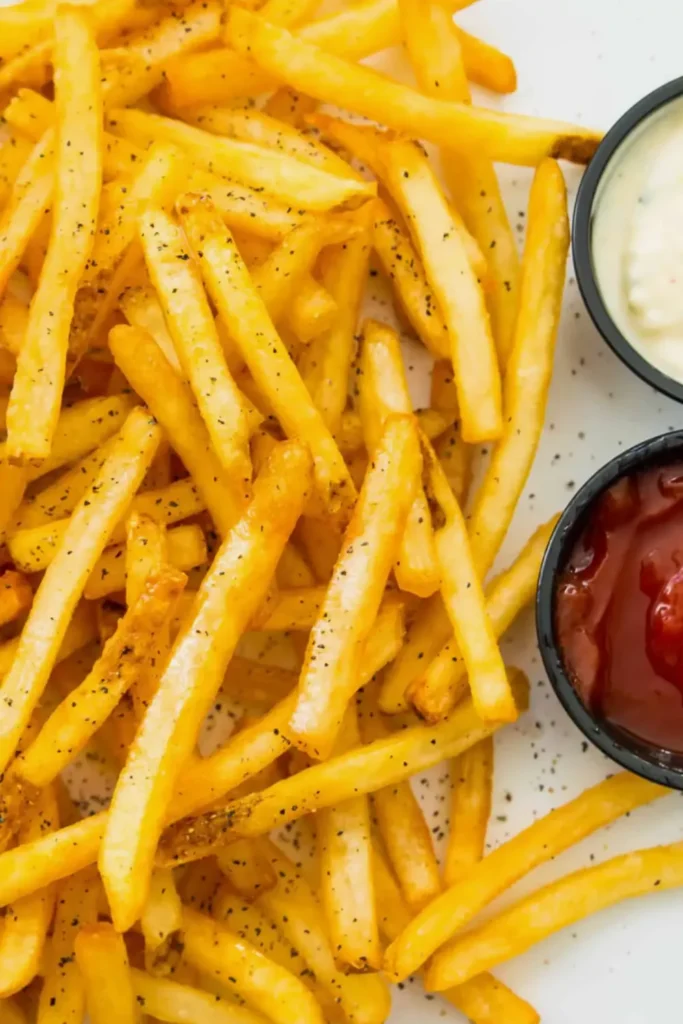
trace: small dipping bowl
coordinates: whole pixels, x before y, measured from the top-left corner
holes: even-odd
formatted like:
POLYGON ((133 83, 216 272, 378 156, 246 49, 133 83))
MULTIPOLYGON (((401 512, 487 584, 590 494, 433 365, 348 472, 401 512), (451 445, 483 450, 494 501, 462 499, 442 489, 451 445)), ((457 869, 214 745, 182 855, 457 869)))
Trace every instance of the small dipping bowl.
POLYGON ((577 193, 573 219, 573 257, 577 283, 588 311, 597 329, 616 355, 643 380, 659 391, 683 403, 683 353, 681 363, 681 381, 668 374, 661 361, 654 357, 652 362, 628 340, 623 315, 618 315, 603 294, 594 251, 596 213, 603 198, 614 185, 614 176, 632 144, 637 144, 638 138, 655 126, 668 105, 678 103, 678 107, 671 107, 670 111, 683 115, 683 76, 653 91, 628 110, 607 133, 586 170, 577 193))
POLYGON ((606 720, 600 720, 582 699, 565 664, 559 638, 555 612, 559 584, 579 539, 601 495, 623 477, 683 460, 683 430, 665 434, 643 442, 616 457, 598 470, 576 494, 564 511, 550 539, 540 571, 536 600, 536 623, 539 648, 548 677, 565 711, 589 741, 619 765, 654 782, 683 791, 683 753, 662 749, 606 720))

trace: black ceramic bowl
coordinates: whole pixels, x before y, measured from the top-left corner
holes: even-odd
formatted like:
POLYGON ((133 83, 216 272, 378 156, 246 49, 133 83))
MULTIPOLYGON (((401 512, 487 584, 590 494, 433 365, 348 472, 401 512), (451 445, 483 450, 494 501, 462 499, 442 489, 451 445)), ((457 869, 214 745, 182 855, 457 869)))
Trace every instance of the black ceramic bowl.
POLYGON ((667 751, 651 744, 605 721, 598 720, 582 701, 564 664, 555 626, 555 601, 558 578, 564 569, 595 502, 601 494, 623 476, 683 458, 683 430, 665 434, 643 442, 616 457, 600 469, 576 494, 563 513, 550 539, 541 568, 536 600, 536 620, 539 648, 550 681, 566 712, 587 738, 604 753, 622 766, 652 781, 677 789, 683 789, 683 753, 667 751))
POLYGON ((605 340, 619 358, 642 379, 659 391, 678 401, 683 403, 683 384, 656 368, 634 349, 616 325, 605 305, 595 275, 592 254, 592 225, 595 197, 602 178, 614 154, 635 128, 656 111, 671 101, 683 96, 683 77, 663 85, 645 97, 628 110, 609 131, 598 148, 582 179, 577 195, 573 219, 573 257, 576 277, 584 302, 595 325, 605 340))

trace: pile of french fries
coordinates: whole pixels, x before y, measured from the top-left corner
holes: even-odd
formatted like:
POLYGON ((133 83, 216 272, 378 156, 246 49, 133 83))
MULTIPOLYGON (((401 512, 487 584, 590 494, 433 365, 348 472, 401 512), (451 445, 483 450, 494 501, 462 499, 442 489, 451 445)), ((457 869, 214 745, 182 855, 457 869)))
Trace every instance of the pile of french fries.
POLYGON ((128 1024, 144 1019, 192 1024, 380 1024, 391 1013, 389 984, 425 967, 424 982, 477 1024, 529 1024, 536 1011, 487 971, 557 928, 619 898, 683 881, 683 850, 674 846, 618 858, 549 887, 465 933, 475 915, 519 877, 614 818, 663 795, 662 789, 623 773, 605 781, 484 857, 493 772, 493 735, 528 705, 523 673, 503 663, 497 641, 531 598, 553 520, 539 528, 506 571, 488 579, 531 466, 543 424, 569 246, 566 199, 558 157, 586 163, 600 138, 585 128, 472 107, 469 81, 502 93, 516 88, 511 58, 454 25, 453 14, 470 0, 362 0, 321 18, 315 0, 96 1, 84 7, 31 0, 0 12, 0 90, 4 109, 0 153, 0 534, 0 1022, 128 1024), (396 324, 362 319, 369 277, 389 281, 399 324, 434 356, 430 408, 414 411, 396 324), (451 828, 443 871, 409 779, 445 759, 452 764, 451 828), (492 161, 535 166, 521 262, 504 208, 492 161), (90 814, 69 795, 70 769, 81 758, 110 770, 114 792, 107 808, 90 814), (205 757, 199 734, 217 698, 241 710, 232 736, 205 757), (406 46, 417 85, 401 85, 359 63, 383 48, 406 46), (299 854, 294 861, 270 836, 295 823, 299 854), (440 147, 446 183, 444 190, 418 138, 440 147), (479 469, 481 444, 493 450, 487 467, 479 469))

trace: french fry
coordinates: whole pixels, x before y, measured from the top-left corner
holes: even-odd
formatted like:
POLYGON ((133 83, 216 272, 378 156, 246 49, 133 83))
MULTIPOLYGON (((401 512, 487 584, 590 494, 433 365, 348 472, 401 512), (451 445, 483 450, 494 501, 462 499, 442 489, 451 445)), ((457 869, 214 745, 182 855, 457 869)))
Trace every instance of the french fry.
POLYGON ((140 970, 131 969, 133 987, 138 1001, 153 1018, 173 1024, 263 1024, 263 1017, 247 1008, 238 1005, 221 997, 200 989, 168 979, 151 976, 140 970))
MULTIPOLYGON (((433 445, 454 494, 461 506, 465 505, 471 481, 473 449, 466 445, 462 437, 459 424, 457 420, 435 439, 433 445)), ((451 362, 438 360, 433 366, 431 384, 431 404, 433 408, 443 413, 457 417, 459 412, 456 389, 451 362)))
POLYGON ((219 37, 221 26, 221 6, 209 0, 193 0, 179 12, 174 12, 151 26, 126 40, 126 58, 124 63, 117 62, 107 67, 107 50, 102 51, 102 58, 105 69, 102 85, 102 92, 107 110, 134 104, 162 83, 166 68, 172 60, 183 54, 211 43, 219 37))
POLYGON ((91 1024, 134 1024, 138 1021, 137 1006, 125 943, 122 935, 117 934, 111 924, 102 922, 83 927, 78 933, 75 940, 75 950, 76 962, 81 973, 85 987, 88 1018, 91 1024))
POLYGON ((188 386, 183 382, 150 336, 138 328, 119 326, 110 331, 109 344, 116 363, 130 382, 135 391, 150 403, 150 408, 164 428, 171 444, 192 476, 220 533, 224 536, 239 517, 243 502, 242 492, 228 480, 212 448, 207 430, 195 406, 188 386))
MULTIPOLYGON (((178 863, 203 857, 230 843, 237 836, 257 836, 325 807, 331 806, 350 797, 372 792, 397 783, 447 758, 453 757, 495 731, 495 723, 485 723, 477 716, 471 701, 465 701, 457 708, 446 722, 434 726, 420 725, 315 765, 256 794, 228 803, 226 807, 180 823, 167 831, 160 850, 162 862, 178 863)), ((518 670, 510 670, 520 712, 528 704, 528 683, 518 670)))
POLYGON ((273 665, 265 665, 260 661, 236 657, 232 659, 223 683, 223 692, 240 703, 259 707, 268 710, 295 690, 298 677, 296 673, 273 665))
POLYGON ((450 827, 443 874, 445 887, 450 887, 462 878, 473 865, 482 859, 485 850, 486 834, 491 807, 493 774, 493 741, 489 738, 474 746, 455 759, 451 768, 451 781, 452 791, 450 811, 450 827))
POLYGON ((118 301, 119 306, 129 324, 150 334, 174 370, 182 376, 182 368, 164 317, 163 310, 156 293, 151 283, 132 285, 124 290, 118 301))
POLYGON ((248 426, 240 394, 229 372, 198 271, 187 249, 179 226, 159 207, 145 210, 140 219, 140 235, 148 269, 163 308, 166 321, 186 377, 190 383, 213 445, 225 471, 241 479, 247 488, 251 479, 251 468, 248 452, 248 426))
POLYGON ((511 958, 558 930, 620 901, 661 889, 677 887, 683 884, 683 843, 674 843, 624 854, 600 864, 573 873, 544 887, 485 924, 475 928, 436 953, 426 973, 426 984, 430 991, 465 982, 482 970, 511 958))
MULTIPOLYGON (((512 565, 486 587, 486 609, 495 635, 498 639, 509 627, 519 613, 534 597, 542 558, 557 520, 556 515, 534 532, 512 565)), ((435 655, 433 646, 427 653, 431 656, 425 660, 426 668, 420 664, 411 679, 406 679, 408 696, 422 716, 433 722, 445 716, 464 694, 466 669, 456 641, 451 636, 435 655)), ((425 629, 434 628, 433 638, 435 642, 443 636, 440 619, 435 625, 438 613, 426 617, 425 629)))
MULTIPOLYGON (((463 1013, 475 1024, 539 1024, 540 1018, 533 1007, 490 974, 481 973, 463 985, 450 988, 441 992, 441 996, 463 1013)), ((410 913, 402 898, 401 893, 379 848, 375 844, 373 865, 381 929, 387 939, 392 942, 410 922, 410 913)))
MULTIPOLYGON (((202 759, 187 767, 180 780, 169 818, 176 820, 211 804, 273 762, 291 746, 285 731, 293 703, 291 698, 277 707, 259 723, 252 725, 235 735, 228 744, 209 758, 202 759)), ((103 812, 16 849, 0 854, 0 907, 96 862, 108 815, 103 812)), ((388 602, 378 616, 363 659, 363 671, 357 683, 360 688, 395 655, 400 646, 403 632, 403 619, 401 605, 388 602)))
POLYGON ((28 1024, 28 1019, 19 1004, 14 999, 4 999, 0 1001, 0 1013, 5 1024, 28 1024))
POLYGON ((152 873, 149 893, 140 917, 140 924, 145 943, 145 961, 147 969, 152 971, 158 960, 162 960, 173 936, 182 926, 182 904, 176 888, 173 873, 170 869, 158 869, 152 873))
POLYGON ((18 267, 30 240, 51 205, 53 193, 54 179, 52 168, 54 157, 54 132, 49 129, 45 136, 37 140, 17 176, 0 220, 0 242, 1 246, 0 269, 0 292, 4 292, 11 277, 18 267))
POLYGON ((33 590, 27 578, 20 573, 12 570, 5 570, 0 575, 0 625, 4 625, 16 619, 29 610, 33 600, 33 590))
POLYGON ((426 274, 447 324, 461 413, 463 438, 469 442, 490 440, 499 437, 502 429, 501 390, 496 354, 483 292, 475 276, 457 224, 457 215, 449 206, 422 150, 411 142, 395 141, 386 146, 385 179, 409 226, 424 261, 426 274))
MULTIPOLYGON (((412 404, 402 358, 399 338, 391 328, 370 319, 364 323, 357 377, 358 403, 362 421, 367 451, 372 456, 380 439, 386 418, 392 414, 412 415, 412 404)), ((439 576, 432 528, 424 490, 419 485, 416 497, 410 509, 394 569, 397 583, 401 589, 425 598, 431 596, 439 587, 439 576)))
MULTIPOLYGON (((60 663, 93 641, 97 635, 95 617, 92 605, 82 600, 76 607, 61 644, 56 657, 56 664, 60 663)), ((19 637, 15 637, 0 644, 0 678, 5 677, 11 667, 19 647, 19 637)))
POLYGON ((156 632, 162 628, 176 599, 186 583, 185 575, 167 566, 148 580, 140 596, 121 618, 115 633, 105 644, 102 654, 89 674, 54 711, 18 764, 17 771, 22 778, 39 788, 49 784, 79 753, 112 712, 123 695, 143 673, 150 671, 150 660, 157 646, 156 632))
POLYGON ((244 141, 216 136, 187 124, 157 115, 134 110, 115 110, 110 113, 108 126, 115 134, 144 147, 154 141, 164 141, 180 148, 199 166, 247 186, 267 191, 281 202, 312 210, 325 211, 355 197, 374 196, 375 186, 354 176, 351 170, 344 178, 304 163, 292 156, 244 141))
POLYGON ((149 578, 160 571, 168 561, 168 546, 165 528, 149 517, 133 511, 128 517, 126 524, 126 538, 125 561, 126 587, 125 597, 128 608, 135 604, 142 595, 149 578))
POLYGON ((463 515, 431 446, 426 440, 423 446, 425 457, 426 493, 435 529, 434 538, 441 578, 441 596, 467 667, 472 698, 478 713, 484 720, 513 721, 517 716, 517 709, 487 609, 482 586, 477 576, 463 515))
POLYGON ((331 329, 338 309, 337 302, 326 288, 309 275, 303 278, 296 298, 287 313, 287 323, 297 340, 304 345, 309 344, 316 338, 331 329))
MULTIPOLYGON (((29 984, 39 971, 43 951, 54 908, 55 896, 54 888, 48 886, 13 902, 5 913, 4 926, 0 934, 0 998, 6 998, 15 994, 29 984)), ((57 804, 52 790, 48 787, 39 796, 19 837, 20 841, 29 843, 38 837, 59 827, 57 804)))
MULTIPOLYGON (((370 810, 367 795, 359 795, 323 810, 316 817, 316 829, 320 867, 320 893, 336 963, 345 969, 364 971, 380 969, 381 956, 372 875, 370 810)), ((360 745, 356 707, 352 702, 347 709, 335 749, 340 754, 360 745)))
MULTIPOLYGON (((84 597, 90 601, 98 600, 126 589, 125 545, 114 545, 106 550, 98 560, 87 581, 84 590, 84 597)), ((176 527, 167 534, 169 564, 181 572, 188 572, 192 569, 205 564, 208 560, 208 553, 205 535, 200 526, 196 524, 189 524, 176 527)))
MULTIPOLYGON (((378 790, 372 795, 372 804, 377 821, 378 828, 404 896, 410 906, 418 910, 440 892, 441 886, 438 863, 435 855, 430 832, 420 806, 408 782, 399 782, 392 786, 378 790)), ((373 695, 367 689, 362 698, 359 720, 362 739, 366 744, 389 737, 391 733, 382 717, 373 695)))
POLYGON ((360 666, 358 658, 375 619, 419 480, 421 464, 415 428, 409 418, 389 416, 342 545, 319 617, 311 632, 299 684, 296 707, 290 721, 291 736, 298 747, 318 759, 327 756, 333 744, 347 704, 354 692, 360 666))
POLYGON ((97 923, 101 887, 94 871, 87 869, 66 880, 58 887, 52 937, 49 941, 45 959, 45 976, 39 999, 38 1019, 41 1024, 59 1024, 63 1021, 81 1021, 85 1013, 85 990, 82 977, 74 956, 75 941, 79 928, 97 923))
POLYGON ((438 948, 471 921, 474 916, 497 896, 535 867, 551 859, 603 826, 638 807, 667 795, 667 790, 623 771, 599 783, 537 821, 495 850, 472 868, 462 880, 447 890, 421 911, 385 953, 385 968, 393 979, 404 978, 424 963, 438 948))
POLYGON ((280 555, 301 510, 309 482, 309 457, 303 446, 290 442, 275 450, 255 485, 254 497, 243 517, 226 539, 199 591, 191 618, 177 642, 160 679, 158 690, 143 720, 114 793, 99 863, 114 920, 125 929, 135 921, 146 897, 154 853, 180 770, 192 751, 202 721, 215 696, 237 641, 262 601, 280 555))
MULTIPOLYGON (((202 512, 206 507, 191 479, 183 479, 156 490, 149 490, 135 496, 127 513, 145 516, 160 524, 171 525, 202 512)), ((30 572, 42 571, 49 565, 69 525, 69 519, 60 519, 40 526, 19 529, 11 533, 8 543, 9 550, 16 565, 30 572)), ((107 539, 107 547, 123 542, 126 535, 125 523, 122 519, 113 529, 107 539)), ((15 521, 22 514, 19 509, 15 521)), ((97 458, 101 465, 105 460, 97 458)))
POLYGON ((355 497, 355 491, 342 457, 320 414, 314 406, 303 382, 276 331, 242 261, 237 253, 234 241, 209 202, 187 195, 179 201, 180 217, 195 253, 199 255, 200 267, 209 293, 224 323, 242 354, 257 385, 271 405, 287 435, 295 437, 309 445, 314 461, 314 472, 319 491, 330 513, 345 513, 355 497))
POLYGON ((506 533, 516 505, 529 472, 540 438, 551 374, 564 285, 569 237, 566 190, 561 170, 554 160, 545 160, 538 168, 532 186, 528 211, 528 221, 520 287, 519 310, 505 381, 505 400, 506 416, 504 430, 475 498, 469 526, 473 555, 480 575, 485 575, 490 568, 506 533))
POLYGON ((547 155, 583 163, 591 158, 600 140, 599 134, 577 126, 507 114, 431 99, 360 66, 356 66, 277 26, 269 24, 255 14, 233 7, 228 16, 226 40, 238 53, 247 54, 258 66, 292 87, 324 102, 333 103, 343 95, 345 107, 397 130, 426 139, 437 144, 451 144, 454 138, 466 139, 482 154, 493 160, 535 166, 547 155))
MULTIPOLYGON (((298 206, 293 207, 279 202, 266 194, 247 187, 225 182, 216 179, 216 183, 208 183, 206 188, 201 187, 216 207, 227 226, 232 230, 240 230, 252 233, 256 237, 274 241, 281 241, 287 233, 303 223, 311 220, 313 215, 308 211, 298 206)), ((204 183, 200 180, 196 183, 202 187, 204 183)))
POLYGON ((315 100, 287 87, 282 87, 273 92, 263 107, 263 112, 279 121, 299 129, 305 127, 305 117, 314 111, 317 105, 315 100))
POLYGON ((0 686, 0 698, 6 707, 0 727, 0 765, 4 771, 26 724, 44 689, 69 623, 86 581, 104 547, 108 533, 121 516, 139 485, 161 439, 161 430, 146 411, 134 409, 128 416, 118 440, 95 482, 74 511, 57 553, 41 581, 19 643, 13 664, 0 686))
POLYGON ((409 706, 408 695, 408 687, 420 676, 423 663, 430 663, 451 634, 450 620, 446 612, 440 594, 434 594, 418 611, 407 632, 406 641, 394 662, 386 670, 381 681, 378 703, 380 708, 384 713, 393 715, 407 710, 409 706))
POLYGON ((322 1012, 313 996, 298 978, 266 957, 250 944, 237 938, 226 928, 206 916, 185 907, 183 914, 184 958, 203 973, 215 978, 277 1024, 288 1024, 295 1019, 302 1024, 325 1024, 322 1012))
MULTIPOLYGON (((359 413, 353 409, 346 409, 342 416, 337 440, 341 451, 348 459, 362 451, 364 447, 363 427, 359 413)), ((453 412, 447 413, 431 408, 414 410, 420 430, 429 440, 436 439, 448 429, 455 421, 453 412)))
MULTIPOLYGON (((491 273, 488 301, 491 312, 500 366, 504 367, 510 352, 518 301, 519 259, 515 241, 504 206, 495 170, 490 160, 482 159, 476 154, 445 149, 443 153, 444 174, 453 199, 467 226, 485 253, 491 273)), ((427 95, 440 99, 469 103, 471 99, 463 57, 462 36, 455 27, 451 16, 439 3, 431 0, 425 5, 418 0, 399 0, 405 42, 421 90, 427 95)))
POLYGON ((332 945, 327 932, 321 907, 311 887, 303 876, 300 865, 296 865, 269 840, 259 840, 258 850, 268 858, 277 876, 276 886, 259 896, 257 901, 302 956, 331 1003, 340 1006, 350 1024, 381 1024, 386 1018, 389 1011, 389 995, 386 985, 379 975, 342 974, 335 965, 332 945))
POLYGON ((58 418, 64 381, 69 331, 78 281, 91 251, 96 223, 102 176, 101 118, 102 114, 99 54, 86 13, 66 7, 56 15, 54 43, 56 124, 55 159, 55 193, 50 241, 41 279, 31 304, 25 340, 17 362, 17 370, 7 414, 9 454, 17 458, 45 458, 49 453, 58 418))
POLYGON ((218 856, 217 863, 233 889, 241 896, 251 901, 255 900, 261 893, 273 888, 277 883, 277 877, 268 860, 260 854, 259 847, 249 840, 238 840, 230 849, 218 856))
POLYGON ((0 345, 16 356, 22 347, 28 318, 28 306, 9 292, 4 297, 0 306, 0 345))

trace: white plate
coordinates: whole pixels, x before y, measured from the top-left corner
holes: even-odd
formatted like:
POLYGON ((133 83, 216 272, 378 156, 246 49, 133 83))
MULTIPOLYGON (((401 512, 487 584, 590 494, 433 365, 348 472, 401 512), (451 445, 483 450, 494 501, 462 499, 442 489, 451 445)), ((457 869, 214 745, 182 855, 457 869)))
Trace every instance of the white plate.
MULTIPOLYGON (((508 110, 579 121, 607 129, 636 99, 683 72, 680 43, 683 32, 683 6, 668 0, 571 0, 484 0, 457 17, 457 22, 512 54, 519 72, 519 91, 499 104, 489 94, 479 93, 481 102, 508 110)), ((643 1024, 677 1018, 680 922, 683 917, 683 892, 672 891, 621 904, 551 938, 494 972, 536 1006, 545 1024, 643 1024)), ((574 489, 619 451, 643 439, 683 424, 683 407, 654 392, 619 363, 594 330, 583 307, 570 267, 545 431, 532 475, 515 517, 501 561, 507 562, 535 526, 567 503, 574 489)), ((537 653, 532 616, 529 612, 505 640, 505 657, 527 669, 533 684, 533 706, 520 725, 497 737, 495 802, 488 838, 492 847, 611 772, 615 766, 592 748, 583 751, 583 737, 567 718, 549 686, 537 653)), ((522 881, 498 906, 566 872, 630 849, 683 838, 683 803, 675 794, 611 826, 522 881)), ((413 1024, 463 1020, 458 1013, 437 999, 426 999, 416 983, 396 997, 390 1024, 413 1024)), ((522 227, 530 176, 524 169, 501 167, 506 200, 514 224, 522 227)), ((428 811, 435 824, 443 824, 448 811, 429 791, 428 811)), ((567 182, 573 194, 581 172, 565 165, 567 182)))

